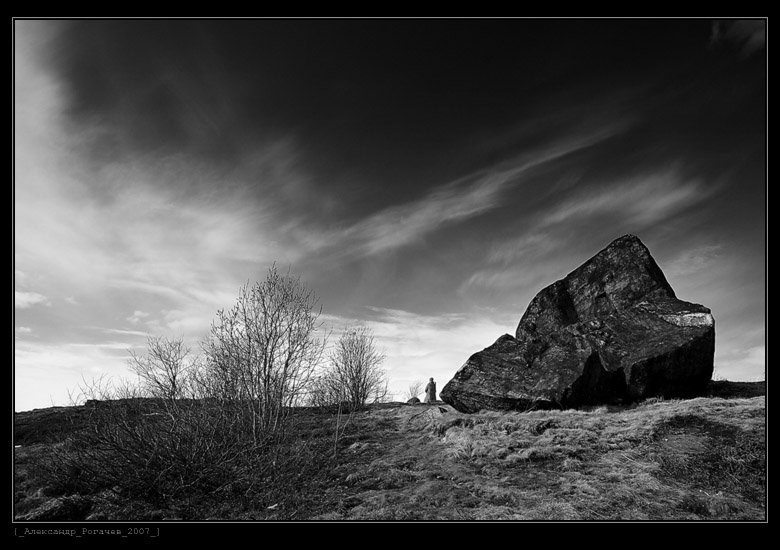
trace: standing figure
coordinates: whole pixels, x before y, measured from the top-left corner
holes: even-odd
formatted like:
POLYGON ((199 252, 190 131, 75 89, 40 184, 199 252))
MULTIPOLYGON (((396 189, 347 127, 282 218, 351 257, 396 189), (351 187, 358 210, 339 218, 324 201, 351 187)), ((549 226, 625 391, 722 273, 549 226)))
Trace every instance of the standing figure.
POLYGON ((429 382, 426 386, 425 391, 426 396, 424 402, 427 403, 432 403, 436 401, 436 385, 434 379, 430 378, 429 382))

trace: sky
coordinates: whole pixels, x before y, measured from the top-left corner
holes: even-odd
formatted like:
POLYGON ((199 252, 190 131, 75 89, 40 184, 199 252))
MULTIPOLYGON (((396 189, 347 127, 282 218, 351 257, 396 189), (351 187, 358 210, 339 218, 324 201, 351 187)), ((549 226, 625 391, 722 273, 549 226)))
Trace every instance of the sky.
POLYGON ((514 329, 532 297, 623 234, 634 233, 648 246, 679 298, 711 307, 716 324, 715 376, 735 381, 765 379, 767 62, 765 20, 561 19, 252 20, 14 20, 14 410, 69 404, 69 391, 96 377, 127 377, 128 349, 144 350, 147 335, 182 337, 196 350, 218 309, 232 306, 243 283, 262 280, 272 263, 302 278, 321 300, 324 324, 337 332, 357 323, 373 329, 397 400, 412 382, 436 378, 440 390, 469 356, 514 329))

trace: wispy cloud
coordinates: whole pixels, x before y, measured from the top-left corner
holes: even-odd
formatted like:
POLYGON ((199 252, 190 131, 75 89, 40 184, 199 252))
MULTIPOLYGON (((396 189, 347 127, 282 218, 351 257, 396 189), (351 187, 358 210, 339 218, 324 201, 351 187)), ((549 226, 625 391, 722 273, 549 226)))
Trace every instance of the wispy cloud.
POLYGON ((367 326, 374 332, 377 345, 386 355, 384 366, 391 374, 391 389, 398 400, 410 382, 432 378, 438 379, 441 388, 457 369, 474 353, 492 344, 500 335, 514 331, 515 319, 477 314, 467 315, 460 313, 436 315, 426 315, 402 310, 370 306, 357 318, 327 316, 323 319, 336 330, 333 337, 337 338, 341 327, 358 324, 367 326))
POLYGON ((665 171, 641 175, 628 179, 614 182, 610 185, 600 189, 581 192, 563 202, 542 218, 539 224, 539 230, 562 222, 569 224, 579 222, 593 222, 597 218, 606 216, 631 220, 636 227, 645 227, 661 221, 694 204, 707 198, 709 191, 700 180, 682 178, 679 170, 673 167, 665 171))
POLYGON ((418 200, 405 204, 387 208, 376 213, 347 228, 310 236, 306 239, 313 248, 335 249, 341 254, 356 256, 372 256, 415 243, 430 233, 449 225, 481 215, 502 205, 502 195, 511 187, 522 183, 522 177, 537 167, 595 145, 626 130, 626 122, 617 123, 609 122, 573 137, 561 138, 548 146, 525 152, 512 160, 434 188, 418 200))
POLYGON ((486 265, 472 274, 461 286, 461 292, 476 286, 505 290, 536 285, 546 278, 548 283, 576 267, 575 258, 568 257, 584 235, 589 237, 589 246, 604 246, 599 241, 599 232, 593 229, 602 228, 607 240, 626 232, 640 233, 645 229, 672 219, 679 213, 709 198, 714 191, 714 185, 706 186, 702 180, 683 177, 679 167, 674 166, 666 170, 619 179, 599 187, 582 190, 559 197, 545 208, 533 213, 519 235, 490 246, 485 255, 486 265))
POLYGON ((718 261, 723 251, 723 246, 719 244, 693 248, 683 252, 665 266, 664 270, 667 275, 674 277, 692 275, 711 268, 714 263, 718 261))
POLYGON ((731 43, 741 48, 744 55, 748 56, 761 50, 766 47, 766 21, 761 19, 752 19, 748 20, 718 20, 713 22, 710 41, 714 44, 726 42, 731 43))
POLYGON ((117 329, 103 329, 102 332, 108 334, 116 334, 128 336, 137 336, 144 337, 148 335, 147 332, 131 330, 117 329))
POLYGON ((150 313, 139 310, 135 310, 132 315, 126 318, 131 324, 138 324, 144 319, 150 316, 150 313))
POLYGON ((133 347, 131 343, 120 341, 106 341, 98 343, 90 342, 79 342, 66 344, 68 347, 77 349, 84 348, 95 348, 107 350, 121 350, 122 354, 133 347))
POLYGON ((764 380, 766 375, 766 349, 764 345, 760 345, 744 349, 736 349, 716 360, 716 374, 726 379, 733 380, 764 380))
POLYGON ((15 269, 14 274, 15 284, 18 286, 24 286, 29 279, 28 275, 20 269, 15 269))
MULTIPOLYGON (((37 342, 17 337, 15 350, 17 400, 52 393, 62 403, 64 388, 72 387, 82 372, 123 371, 128 345, 142 345, 143 330, 123 330, 138 326, 154 333, 171 333, 193 339, 206 332, 216 309, 230 305, 241 282, 260 276, 271 261, 295 257, 295 249, 271 234, 277 224, 276 203, 253 200, 254 177, 278 194, 290 193, 284 185, 300 175, 288 173, 295 165, 294 152, 284 139, 253 150, 239 171, 217 170, 197 159, 169 155, 164 158, 131 155, 119 145, 113 155, 96 160, 83 152, 101 136, 113 136, 115 129, 102 127, 100 119, 84 125, 65 124, 68 101, 67 89, 44 65, 51 28, 43 22, 21 23, 15 36, 15 166, 14 189, 15 306, 20 323, 36 327, 37 342), (130 325, 96 332, 93 327, 113 327, 122 318, 130 325), (67 331, 55 328, 67 316, 67 331), (111 334, 126 337, 126 341, 111 341, 111 334)), ((17 336, 28 334, 17 329, 17 336)))
POLYGON ((521 173, 522 169, 513 169, 479 177, 474 182, 463 185, 460 181, 440 187, 414 203, 386 209, 341 232, 336 238, 346 245, 345 250, 362 255, 374 255, 415 242, 426 234, 441 227, 479 215, 497 206, 500 192, 509 181, 521 173))
POLYGON ((228 306, 241 282, 262 276, 266 266, 275 260, 288 261, 298 258, 296 250, 278 231, 277 204, 297 200, 289 194, 304 192, 291 181, 301 178, 289 139, 271 140, 247 154, 244 164, 236 170, 217 170, 196 159, 173 155, 160 158, 133 156, 120 148, 116 156, 96 162, 82 151, 99 135, 112 134, 109 128, 64 126, 64 114, 67 110, 67 96, 60 82, 44 68, 37 49, 47 41, 46 25, 34 25, 35 32, 17 33, 15 73, 15 219, 16 309, 29 309, 36 305, 52 303, 47 296, 67 296, 60 304, 82 305, 80 315, 95 323, 116 321, 106 304, 115 304, 136 312, 126 319, 135 326, 157 320, 149 329, 196 331, 196 327, 184 319, 198 319, 203 333, 217 308, 228 306), (261 201, 255 199, 253 185, 268 190, 261 201), (36 293, 25 287, 34 282, 36 293))
POLYGON ((39 293, 31 292, 15 291, 15 309, 26 309, 38 304, 50 306, 51 304, 47 297, 39 293))
POLYGON ((511 239, 500 244, 491 246, 488 251, 486 258, 488 262, 505 264, 512 263, 519 259, 523 259, 527 260, 532 258, 542 251, 549 251, 561 242, 550 235, 539 232, 522 235, 522 236, 511 239))

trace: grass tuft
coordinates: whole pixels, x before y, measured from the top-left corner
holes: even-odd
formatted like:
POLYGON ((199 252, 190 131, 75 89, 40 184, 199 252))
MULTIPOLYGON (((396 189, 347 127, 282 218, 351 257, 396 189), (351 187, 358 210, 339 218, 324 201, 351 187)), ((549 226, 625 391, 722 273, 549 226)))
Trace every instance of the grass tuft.
MULTIPOLYGON (((60 467, 89 424, 82 410, 56 412, 57 430, 43 430, 43 437, 36 436, 35 422, 44 422, 55 412, 38 412, 36 417, 22 417, 24 444, 15 450, 14 502, 17 519, 34 513, 68 514, 69 506, 86 520, 155 521, 167 518, 225 520, 618 520, 763 520, 766 516, 766 468, 765 397, 714 397, 685 400, 650 400, 622 407, 595 407, 586 410, 460 413, 447 406, 385 404, 356 413, 339 439, 334 439, 335 417, 329 411, 302 410, 284 441, 259 458, 255 469, 212 471, 222 482, 211 485, 216 491, 185 491, 159 498, 176 479, 163 477, 156 496, 136 490, 147 485, 99 484, 87 472, 60 467)), ((188 461, 169 458, 168 464, 184 469, 188 461)), ((138 472, 144 484, 155 471, 138 472)), ((204 472, 183 470, 179 472, 197 476, 204 472)))

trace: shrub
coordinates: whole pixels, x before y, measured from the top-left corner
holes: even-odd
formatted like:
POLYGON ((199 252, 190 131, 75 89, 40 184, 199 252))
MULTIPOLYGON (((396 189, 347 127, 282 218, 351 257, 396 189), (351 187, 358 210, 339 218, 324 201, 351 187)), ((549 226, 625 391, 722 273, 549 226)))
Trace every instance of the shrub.
POLYGON ((368 402, 380 402, 386 399, 388 395, 387 377, 382 365, 385 356, 377 350, 372 332, 366 327, 358 327, 345 330, 330 355, 330 365, 314 382, 310 396, 310 403, 316 406, 339 405, 348 410, 353 411, 362 407, 368 402))
POLYGON ((224 492, 235 495, 250 495, 273 477, 281 478, 301 468, 297 455, 312 457, 299 443, 291 444, 285 430, 292 406, 299 403, 324 350, 325 340, 317 337, 319 308, 315 295, 296 278, 280 274, 273 265, 262 283, 243 286, 232 309, 219 311, 204 346, 204 359, 191 361, 181 339, 149 338, 145 356, 131 352, 130 368, 139 378, 140 386, 124 382, 114 385, 102 378, 82 385, 77 397, 86 402, 89 417, 82 423, 86 428, 71 434, 62 445, 55 447, 50 460, 42 466, 48 479, 62 493, 95 493, 108 488, 125 496, 155 503, 213 495, 224 492))

